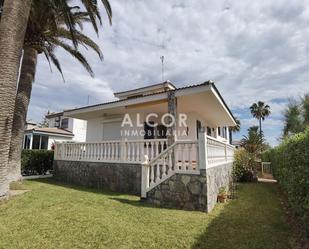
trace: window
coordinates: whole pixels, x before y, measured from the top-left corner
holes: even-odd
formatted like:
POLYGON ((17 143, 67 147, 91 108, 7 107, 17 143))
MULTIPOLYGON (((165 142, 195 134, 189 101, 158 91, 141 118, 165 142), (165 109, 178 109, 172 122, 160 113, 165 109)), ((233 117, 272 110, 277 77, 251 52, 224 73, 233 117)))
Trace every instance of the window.
POLYGON ((68 118, 64 118, 63 120, 62 118, 61 125, 62 130, 63 129, 67 129, 68 127, 69 119, 68 118))
POLYGON ((44 135, 33 135, 32 149, 48 149, 48 136, 44 135))
POLYGON ((211 128, 207 126, 207 135, 210 136, 211 136, 211 128))
POLYGON ((33 135, 32 148, 33 149, 39 149, 40 147, 40 135, 33 135))
POLYGON ((221 136, 221 127, 218 127, 218 136, 221 136))
MULTIPOLYGON (((145 122, 144 123, 144 130, 145 132, 144 139, 154 139, 154 127, 150 126, 145 122)), ((150 124, 154 124, 154 122, 149 122, 150 124)))
POLYGON ((196 132, 197 136, 196 134, 198 140, 199 137, 199 132, 201 131, 202 127, 201 121, 197 120, 196 121, 196 132))
POLYGON ((167 127, 163 125, 158 125, 157 128, 157 133, 156 131, 157 138, 165 139, 166 137, 167 127))
POLYGON ((44 135, 42 136, 41 137, 41 144, 40 149, 48 149, 48 136, 44 135))
POLYGON ((24 142, 23 149, 30 149, 30 147, 31 135, 25 135, 24 138, 24 142))

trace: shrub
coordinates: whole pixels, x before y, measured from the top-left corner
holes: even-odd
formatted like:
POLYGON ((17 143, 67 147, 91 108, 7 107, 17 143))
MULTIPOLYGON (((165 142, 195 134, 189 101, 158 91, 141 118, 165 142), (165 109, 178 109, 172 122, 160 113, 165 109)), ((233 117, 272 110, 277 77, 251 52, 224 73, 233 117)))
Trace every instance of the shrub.
POLYGON ((274 176, 275 176, 284 191, 286 192, 290 206, 295 213, 302 221, 309 236, 309 126, 305 131, 289 138, 282 142, 280 145, 264 154, 264 158, 269 160, 272 164, 274 176))
POLYGON ((255 180, 254 171, 253 173, 252 159, 250 155, 245 149, 241 148, 241 149, 235 151, 234 157, 233 174, 233 175, 236 180, 236 181, 243 182, 250 182, 255 180))
POLYGON ((21 162, 21 166, 22 174, 25 175, 46 174, 48 170, 49 171, 52 171, 53 167, 53 158, 54 152, 50 150, 23 150, 22 153, 21 162))

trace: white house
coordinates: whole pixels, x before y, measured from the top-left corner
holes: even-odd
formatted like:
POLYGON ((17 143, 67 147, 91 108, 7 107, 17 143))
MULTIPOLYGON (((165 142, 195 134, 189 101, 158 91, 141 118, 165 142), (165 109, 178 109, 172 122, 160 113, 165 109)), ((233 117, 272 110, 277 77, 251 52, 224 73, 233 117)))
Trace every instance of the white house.
MULTIPOLYGON (((197 139, 199 129, 203 127, 206 129, 208 135, 225 143, 229 143, 229 137, 228 126, 235 126, 235 121, 230 111, 214 85, 206 83, 176 89, 176 88, 170 81, 124 92, 120 92, 113 94, 120 100, 65 111, 65 115, 72 118, 86 120, 87 122, 86 142, 94 142, 125 139, 134 140, 162 138, 167 137, 163 134, 155 131, 160 129, 167 130, 162 123, 162 116, 168 112, 168 93, 173 90, 177 99, 177 108, 176 112, 187 115, 186 127, 177 127, 175 140, 197 139), (151 128, 144 125, 138 125, 138 123, 145 123, 147 115, 151 113, 158 114, 149 117, 150 122, 155 122, 159 124, 154 129, 153 136, 148 137, 143 134, 151 128), (128 125, 121 126, 126 113, 128 114, 133 124, 133 128, 128 125)), ((167 121, 168 117, 164 119, 167 121)))
POLYGON ((114 94, 118 100, 64 111, 64 116, 87 121, 86 141, 82 143, 57 143, 56 147, 54 171, 55 177, 65 181, 95 187, 108 187, 113 190, 137 193, 151 202, 158 203, 162 206, 175 206, 186 209, 211 210, 216 200, 219 188, 229 185, 233 159, 234 147, 229 144, 229 132, 228 127, 237 125, 235 120, 227 105, 212 81, 178 88, 170 82, 165 82, 136 89, 120 92, 114 94), (181 193, 169 188, 182 179, 184 186, 181 193), (161 184, 165 184, 164 191, 161 184), (174 183, 167 184, 170 180, 174 183), (185 197, 179 198, 180 194, 185 197))
POLYGON ((83 120, 76 119, 65 117, 62 111, 57 113, 50 113, 45 116, 48 123, 48 127, 38 127, 35 123, 31 122, 27 122, 26 128, 24 134, 23 149, 52 149, 56 142, 62 142, 66 141, 73 142, 84 142, 86 138, 86 134, 87 122, 83 120))

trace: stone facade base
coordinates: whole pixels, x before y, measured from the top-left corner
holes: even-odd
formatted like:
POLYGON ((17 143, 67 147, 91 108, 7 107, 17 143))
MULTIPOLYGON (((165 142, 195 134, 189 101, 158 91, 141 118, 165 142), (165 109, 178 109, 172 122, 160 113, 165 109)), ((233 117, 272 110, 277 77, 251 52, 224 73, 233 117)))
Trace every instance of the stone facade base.
POLYGON ((139 164, 110 163, 104 162, 91 162, 71 161, 67 161, 56 160, 54 163, 54 178, 60 181, 72 184, 75 184, 93 188, 102 189, 108 189, 117 192, 121 192, 133 194, 140 195, 141 189, 141 165, 139 164))
POLYGON ((189 210, 207 211, 207 197, 206 178, 205 171, 198 175, 176 174, 172 176, 162 183, 151 190, 147 194, 147 201, 161 207, 174 208, 189 210))
POLYGON ((199 175, 176 174, 166 180, 165 181, 148 192, 146 201, 160 207, 173 208, 188 210, 195 210, 209 212, 212 210, 216 203, 220 187, 224 187, 228 190, 231 181, 232 163, 228 163, 213 167, 205 170, 201 170, 199 175))
MULTIPOLYGON (((161 207, 210 212, 216 204, 220 187, 225 187, 228 189, 231 180, 232 168, 233 163, 228 163, 209 168, 205 170, 201 170, 199 174, 175 174, 148 192, 147 197, 145 201, 161 207)), ((98 162, 62 161, 54 161, 54 178, 63 182, 75 184, 100 189, 109 189, 116 192, 122 192, 140 195, 141 191, 141 164, 135 164, 114 163, 98 162)))
POLYGON ((231 162, 232 163, 228 163, 213 167, 206 169, 207 181, 207 209, 209 213, 214 207, 217 201, 217 197, 219 192, 220 187, 226 187, 226 190, 229 190, 229 187, 232 180, 232 175, 233 163, 231 162))

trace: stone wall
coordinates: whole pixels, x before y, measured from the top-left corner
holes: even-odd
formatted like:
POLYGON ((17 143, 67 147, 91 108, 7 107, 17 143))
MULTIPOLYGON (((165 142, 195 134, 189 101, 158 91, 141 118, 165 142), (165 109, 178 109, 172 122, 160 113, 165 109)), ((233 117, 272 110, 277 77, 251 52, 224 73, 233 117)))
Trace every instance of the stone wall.
POLYGON ((118 192, 122 192, 140 195, 141 189, 141 164, 124 164, 118 163, 96 162, 65 161, 57 160, 59 161, 54 161, 54 178, 58 180, 63 182, 85 186, 100 189, 107 189, 118 192))
POLYGON ((154 188, 147 193, 147 202, 154 204, 157 206, 169 208, 175 208, 188 210, 192 210, 207 211, 207 199, 206 176, 205 171, 201 171, 200 175, 176 174, 172 176, 159 185, 154 188))
POLYGON ((210 212, 214 207, 217 201, 217 197, 219 192, 219 188, 222 187, 227 187, 227 191, 229 189, 230 183, 232 179, 232 173, 233 163, 228 163, 214 167, 209 168, 206 170, 207 180, 207 211, 210 212))
POLYGON ((220 187, 226 187, 228 191, 230 183, 233 163, 228 163, 222 165, 206 169, 207 170, 200 170, 200 174, 198 175, 176 174, 166 180, 165 181, 148 192, 146 201, 161 207, 174 208, 189 210, 196 210, 210 212, 214 207, 217 202, 217 198, 220 187))

